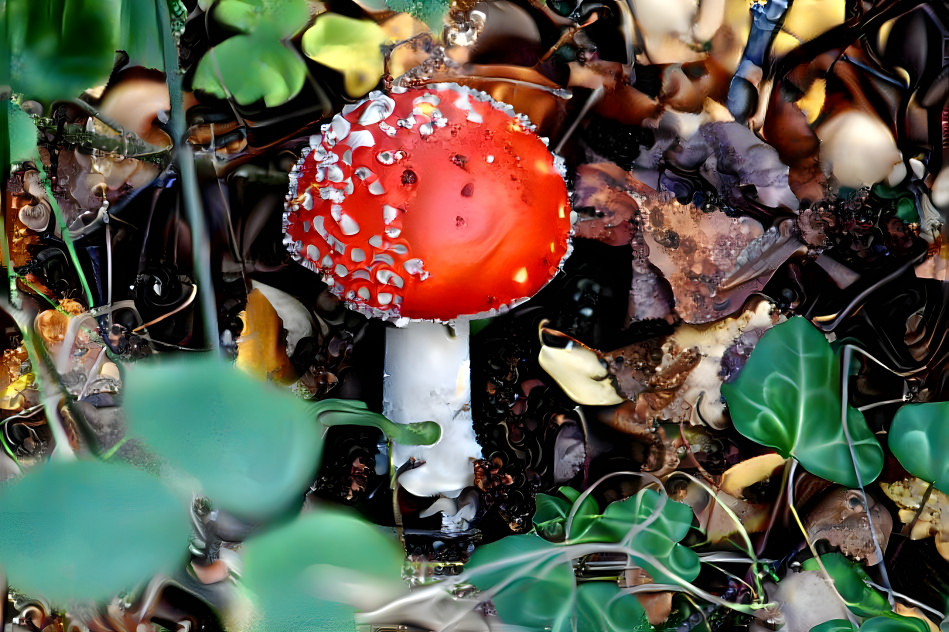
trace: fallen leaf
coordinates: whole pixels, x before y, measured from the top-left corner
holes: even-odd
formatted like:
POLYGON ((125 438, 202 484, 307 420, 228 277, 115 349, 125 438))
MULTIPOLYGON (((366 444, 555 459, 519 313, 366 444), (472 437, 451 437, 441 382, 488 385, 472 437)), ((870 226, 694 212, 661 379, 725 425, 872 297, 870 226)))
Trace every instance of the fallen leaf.
POLYGON ((282 322, 273 306, 260 289, 254 289, 247 295, 247 307, 241 316, 244 326, 237 342, 238 350, 236 366, 251 375, 264 379, 268 379, 282 383, 290 383, 297 378, 286 351, 286 339, 282 322))

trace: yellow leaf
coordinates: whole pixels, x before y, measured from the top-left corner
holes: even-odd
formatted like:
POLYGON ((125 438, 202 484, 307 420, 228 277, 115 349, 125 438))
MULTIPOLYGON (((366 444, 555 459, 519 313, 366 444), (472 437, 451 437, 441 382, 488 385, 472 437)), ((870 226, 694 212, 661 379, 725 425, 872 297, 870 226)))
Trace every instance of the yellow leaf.
POLYGON ((323 14, 304 34, 302 40, 302 49, 307 56, 317 62, 342 73, 345 81, 345 89, 351 97, 361 96, 376 86, 384 71, 383 58, 381 47, 386 41, 385 31, 375 22, 350 18, 335 14, 323 14))
MULTIPOLYGON (((604 406, 619 404, 626 400, 615 389, 606 368, 595 351, 573 340, 564 348, 556 348, 543 344, 537 362, 558 384, 571 399, 580 404, 604 406)), ((550 330, 544 330, 550 333, 557 333, 550 330)))
POLYGON ((295 372, 286 353, 286 341, 281 320, 274 308, 261 291, 254 289, 248 294, 246 310, 240 315, 244 324, 238 343, 237 367, 249 374, 282 383, 290 383, 296 379, 295 372))

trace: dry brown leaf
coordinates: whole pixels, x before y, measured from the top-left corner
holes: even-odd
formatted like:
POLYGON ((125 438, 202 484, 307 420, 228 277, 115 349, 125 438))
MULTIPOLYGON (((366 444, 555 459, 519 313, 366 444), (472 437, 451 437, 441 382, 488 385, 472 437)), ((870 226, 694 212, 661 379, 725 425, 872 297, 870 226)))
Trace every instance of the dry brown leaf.
POLYGON ((297 377, 286 352, 286 339, 281 320, 273 306, 260 290, 254 289, 248 294, 246 310, 240 314, 244 324, 238 343, 237 367, 252 375, 282 383, 290 383, 297 377))
POLYGON ((920 504, 929 487, 928 483, 920 479, 911 477, 892 483, 881 483, 881 487, 886 495, 895 502, 899 510, 899 518, 904 525, 913 525, 909 537, 914 540, 934 537, 937 550, 944 559, 949 560, 949 496, 933 488, 924 506, 920 509, 920 504))

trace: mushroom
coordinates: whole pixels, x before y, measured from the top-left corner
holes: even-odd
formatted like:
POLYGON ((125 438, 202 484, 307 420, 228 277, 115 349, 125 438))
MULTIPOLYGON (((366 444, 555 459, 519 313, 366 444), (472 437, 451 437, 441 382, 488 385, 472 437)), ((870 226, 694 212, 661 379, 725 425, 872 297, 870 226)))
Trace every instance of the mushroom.
POLYGON ((387 331, 383 414, 401 424, 430 418, 442 426, 442 440, 430 447, 393 446, 394 463, 425 463, 399 477, 403 487, 416 496, 456 495, 473 481, 472 460, 481 456, 471 423, 468 336, 468 318, 497 314, 533 296, 556 274, 568 251, 572 217, 560 159, 551 154, 527 118, 483 93, 456 84, 435 84, 419 89, 371 93, 366 100, 347 106, 321 129, 292 171, 284 225, 286 246, 302 264, 321 274, 331 290, 351 307, 366 314, 395 321, 396 327, 387 331))
POLYGON ((25 195, 30 197, 30 202, 19 207, 18 218, 28 229, 38 232, 46 231, 53 212, 44 186, 39 171, 31 169, 25 172, 23 176, 23 188, 25 195))

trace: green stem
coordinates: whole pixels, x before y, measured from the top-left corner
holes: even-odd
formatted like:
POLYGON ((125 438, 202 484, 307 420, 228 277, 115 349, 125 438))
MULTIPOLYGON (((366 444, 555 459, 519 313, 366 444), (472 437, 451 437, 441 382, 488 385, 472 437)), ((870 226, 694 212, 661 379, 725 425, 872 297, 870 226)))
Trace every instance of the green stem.
POLYGON ((72 263, 78 275, 89 309, 95 307, 92 292, 79 261, 72 236, 66 223, 65 218, 54 196, 43 164, 38 151, 34 155, 34 161, 43 181, 45 191, 58 225, 62 234, 62 238, 72 263))
MULTIPOLYGON (((68 460, 74 459, 75 455, 70 444, 66 430, 59 421, 58 411, 49 403, 54 400, 49 396, 47 389, 47 374, 55 375, 55 370, 48 362, 44 362, 45 355, 41 355, 32 331, 31 321, 23 311, 11 305, 5 305, 4 308, 14 320, 18 327, 22 336, 23 346, 26 351, 32 367, 34 378, 45 412, 46 418, 56 446, 53 454, 54 458, 59 457, 68 460)), ((54 379, 50 378, 48 383, 57 383, 54 379)))
POLYGON ((10 144, 12 140, 9 123, 9 101, 12 91, 10 83, 10 51, 9 47, 8 26, 9 16, 5 2, 0 0, 0 41, 5 42, 0 48, 0 92, 3 96, 0 100, 0 135, 4 140, 0 141, 0 165, 2 169, 0 176, 0 232, 3 236, 0 240, 0 251, 6 266, 9 288, 10 300, 14 305, 18 305, 15 279, 12 275, 14 271, 5 223, 5 212, 7 201, 7 185, 11 171, 10 158, 10 144))
POLYGON ((154 0, 162 35, 162 47, 166 79, 169 87, 170 107, 169 129, 172 135, 175 148, 175 161, 181 181, 183 200, 187 218, 191 231, 193 271, 199 294, 199 301, 206 344, 215 352, 219 347, 219 336, 217 315, 210 264, 210 245, 200 199, 193 153, 185 138, 185 119, 181 75, 178 64, 178 51, 171 28, 171 16, 166 0, 154 0))

